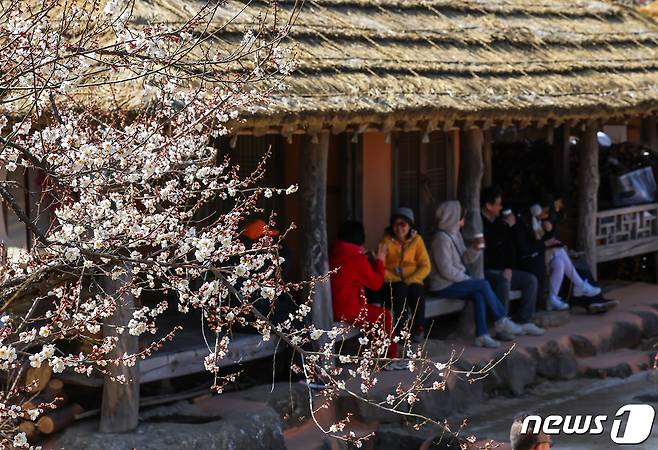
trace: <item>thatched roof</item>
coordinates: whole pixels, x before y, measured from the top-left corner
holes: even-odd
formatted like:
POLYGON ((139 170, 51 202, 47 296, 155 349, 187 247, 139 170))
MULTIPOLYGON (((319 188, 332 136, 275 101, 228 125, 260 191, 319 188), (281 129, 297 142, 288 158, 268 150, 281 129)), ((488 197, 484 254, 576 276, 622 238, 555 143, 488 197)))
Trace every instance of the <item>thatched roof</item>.
MULTIPOLYGON (((298 124, 314 127, 330 124, 426 120, 444 122, 467 120, 520 121, 634 115, 658 111, 658 24, 629 7, 605 1, 557 0, 306 0, 289 37, 298 59, 298 69, 289 79, 290 89, 274 98, 272 104, 259 112, 261 126, 268 123, 298 124)), ((194 5, 194 1, 142 0, 144 20, 157 21, 183 15, 180 4, 194 5)), ((254 1, 234 25, 225 30, 223 39, 241 35, 242 24, 251 22, 263 6, 254 1)), ((231 0, 221 11, 218 21, 226 20, 244 6, 244 2, 231 0)), ((280 0, 284 13, 291 10, 295 0, 280 0)))

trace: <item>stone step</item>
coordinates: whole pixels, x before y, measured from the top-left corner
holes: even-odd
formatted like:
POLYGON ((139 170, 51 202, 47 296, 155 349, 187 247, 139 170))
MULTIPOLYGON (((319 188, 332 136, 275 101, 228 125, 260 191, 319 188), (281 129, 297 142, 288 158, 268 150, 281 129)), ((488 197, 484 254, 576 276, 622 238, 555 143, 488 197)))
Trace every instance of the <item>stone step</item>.
POLYGON ((640 350, 623 349, 615 351, 609 352, 602 354, 578 359, 578 371, 582 376, 596 378, 604 378, 611 377, 626 378, 635 373, 649 368, 652 361, 652 355, 648 352, 640 350))

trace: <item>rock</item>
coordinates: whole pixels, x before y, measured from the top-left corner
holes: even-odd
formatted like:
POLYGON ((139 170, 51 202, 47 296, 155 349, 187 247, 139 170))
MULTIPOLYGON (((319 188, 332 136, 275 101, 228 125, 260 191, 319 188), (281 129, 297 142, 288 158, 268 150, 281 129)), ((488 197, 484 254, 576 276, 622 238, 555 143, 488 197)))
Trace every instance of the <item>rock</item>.
MULTIPOLYGON (((483 392, 489 396, 493 397, 498 396, 501 390, 507 389, 507 384, 501 376, 500 372, 495 370, 491 370, 483 379, 477 381, 482 384, 483 392)), ((488 363, 489 362, 481 362, 475 365, 477 370, 483 370, 488 363)))
MULTIPOLYGON (((508 389, 516 396, 523 394, 525 386, 532 384, 535 379, 537 372, 537 363, 526 351, 516 349, 501 360, 494 370, 497 375, 503 382, 508 389)), ((501 355, 496 355, 496 359, 500 359, 501 355)))
POLYGON ((640 344, 642 337, 642 331, 638 325, 628 322, 616 322, 615 321, 610 339, 610 344, 612 349, 627 348, 632 348, 636 347, 640 344))
POLYGON ((612 367, 595 369, 593 368, 589 368, 584 371, 584 375, 588 377, 595 378, 605 378, 609 377, 626 378, 632 375, 633 371, 629 364, 625 363, 621 363, 617 365, 612 367))
POLYGON ((382 426, 375 432, 374 443, 374 448, 379 449, 416 450, 430 437, 427 432, 415 431, 410 426, 406 427, 398 426, 382 426))
POLYGON ((275 383, 273 387, 271 384, 257 386, 241 392, 237 393, 240 397, 253 401, 264 401, 280 415, 284 430, 292 426, 297 426, 302 422, 310 417, 309 394, 308 390, 306 386, 298 383, 275 383))
MULTIPOLYGON (((483 384, 479 381, 470 382, 466 375, 460 375, 450 374, 447 380, 446 389, 442 391, 427 391, 420 393, 419 398, 421 400, 414 405, 414 411, 422 415, 426 415, 436 420, 446 418, 456 412, 462 412, 470 405, 484 400, 484 395, 483 384)), ((473 367, 464 361, 458 361, 453 368, 463 370, 469 370, 473 367)), ((444 381, 435 373, 429 377, 425 384, 431 386, 434 381, 444 381)))
POLYGON ((432 434, 424 428, 418 431, 410 427, 400 427, 387 426, 379 428, 376 432, 374 440, 374 449, 381 449, 410 450, 418 450, 425 443, 427 443, 427 449, 437 450, 441 449, 450 450, 460 449, 459 445, 454 437, 446 433, 442 438, 440 434, 432 434))
POLYGON ((588 357, 596 355, 597 351, 596 347, 590 340, 583 336, 579 335, 571 335, 570 338, 571 342, 574 352, 577 357, 588 357))
POLYGON ((651 338, 643 339, 640 345, 640 349, 644 351, 650 351, 658 349, 658 337, 653 337, 651 338))
POLYGON ((556 341, 550 341, 540 349, 528 349, 528 353, 532 356, 536 363, 536 373, 544 378, 553 379, 573 379, 577 374, 577 362, 574 353, 566 349, 562 349, 556 341))
POLYGON ((658 336, 658 315, 645 311, 637 311, 635 312, 642 320, 642 337, 647 338, 653 338, 658 336))
POLYGON ((59 436, 49 443, 51 449, 122 450, 134 448, 141 450, 178 450, 183 449, 206 450, 233 449, 285 450, 285 446, 279 416, 272 408, 263 408, 259 410, 243 413, 232 411, 223 411, 226 415, 225 419, 199 424, 166 423, 141 423, 136 431, 131 433, 98 433, 96 421, 81 422, 69 427, 59 436))
POLYGON ((566 324, 570 322, 571 318, 569 311, 539 311, 534 315, 533 321, 539 326, 543 328, 552 328, 561 326, 566 324))

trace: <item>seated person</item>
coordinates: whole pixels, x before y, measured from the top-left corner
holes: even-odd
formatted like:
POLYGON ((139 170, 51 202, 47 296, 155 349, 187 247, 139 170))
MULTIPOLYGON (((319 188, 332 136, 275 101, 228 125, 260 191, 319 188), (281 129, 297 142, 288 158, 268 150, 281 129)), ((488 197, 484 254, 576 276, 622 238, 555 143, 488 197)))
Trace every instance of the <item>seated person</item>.
POLYGON ((399 207, 391 217, 390 224, 381 243, 386 246, 385 273, 386 284, 380 296, 386 303, 390 301, 398 334, 407 314, 412 318, 411 332, 413 341, 418 343, 424 339, 425 323, 424 290, 423 281, 430 273, 430 260, 423 240, 415 228, 413 211, 406 207, 399 207))
POLYGON ((497 348, 501 344, 489 335, 487 327, 487 308, 495 320, 495 327, 497 332, 516 335, 524 333, 521 327, 506 317, 504 307, 493 291, 488 281, 471 278, 467 269, 466 264, 474 262, 481 254, 480 246, 482 242, 477 240, 467 249, 465 245, 460 230, 464 225, 464 215, 459 201, 449 201, 443 203, 437 208, 436 215, 438 230, 433 239, 430 249, 432 266, 429 278, 429 287, 433 296, 441 297, 466 299, 474 302, 474 310, 476 329, 475 345, 479 347, 497 348))
POLYGON ((594 297, 601 293, 601 289, 591 285, 580 277, 569 256, 564 245, 555 238, 550 237, 553 230, 553 224, 548 220, 549 214, 549 207, 535 204, 530 207, 532 233, 537 242, 550 242, 545 251, 545 261, 549 276, 549 294, 547 302, 547 310, 555 309, 560 310, 568 309, 569 305, 559 297, 559 291, 565 276, 574 284, 574 296, 594 297))
MULTIPOLYGON (((549 208, 547 219, 544 221, 545 239, 553 237, 560 240, 559 229, 560 223, 564 221, 566 216, 563 196, 559 195, 552 196, 548 195, 544 197, 542 205, 549 208)), ((576 296, 574 291, 573 300, 573 304, 585 308, 588 313, 604 313, 616 307, 620 302, 604 298, 602 294, 591 296, 576 296)), ((583 257, 572 259, 573 264, 580 276, 585 279, 594 279, 586 260, 583 257)))
POLYGON ((493 186, 484 190, 481 195, 481 211, 484 237, 486 246, 484 252, 484 263, 485 277, 491 284, 502 303, 509 312, 509 298, 511 289, 522 291, 520 306, 514 320, 521 325, 525 334, 538 336, 544 334, 544 330, 536 325, 531 321, 534 314, 537 300, 537 278, 531 273, 516 269, 516 258, 511 230, 515 223, 515 216, 509 211, 502 219, 500 215, 502 208, 502 192, 493 186))
MULTIPOLYGON (((332 295, 334 321, 344 321, 360 328, 369 329, 375 324, 383 326, 386 333, 390 335, 392 331, 392 315, 388 309, 367 303, 366 290, 378 291, 384 283, 384 260, 386 256, 386 249, 385 245, 380 245, 373 261, 369 260, 363 245, 365 241, 365 233, 362 223, 354 221, 347 221, 340 226, 338 233, 338 239, 334 241, 330 249, 329 262, 331 271, 337 270, 330 275, 332 295)), ((392 339, 387 351, 387 358, 397 358, 397 344, 392 339)))
MULTIPOLYGON (((282 292, 273 303, 265 298, 258 299, 254 304, 255 308, 261 313, 269 318, 273 324, 280 324, 287 320, 290 314, 294 312, 297 308, 291 296, 288 292, 282 292)), ((253 248, 263 236, 270 236, 274 242, 277 242, 280 233, 277 229, 270 227, 261 217, 252 217, 246 222, 245 227, 240 236, 240 239, 247 249, 253 248)), ((289 273, 290 271, 290 257, 287 244, 282 240, 278 240, 278 255, 283 258, 283 262, 278 265, 277 270, 277 276, 282 281, 287 283, 290 279, 289 273)))

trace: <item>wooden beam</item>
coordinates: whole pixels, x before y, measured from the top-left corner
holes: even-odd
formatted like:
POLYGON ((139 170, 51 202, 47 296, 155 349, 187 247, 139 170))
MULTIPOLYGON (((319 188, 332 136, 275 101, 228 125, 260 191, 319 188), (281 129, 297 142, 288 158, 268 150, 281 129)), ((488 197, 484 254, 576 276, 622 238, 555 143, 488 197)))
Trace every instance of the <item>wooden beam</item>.
POLYGON ((583 147, 580 155, 578 168, 579 196, 578 239, 578 245, 583 250, 590 269, 594 277, 597 278, 597 268, 596 227, 598 204, 598 192, 600 181, 598 162, 599 158, 599 147, 596 134, 597 130, 597 125, 595 121, 588 121, 586 127, 583 138, 583 147))
MULTIPOLYGON (((106 369, 109 374, 105 376, 103 387, 100 423, 98 431, 111 433, 132 431, 137 427, 139 416, 139 357, 134 366, 118 365, 109 364, 106 369), (113 380, 109 377, 115 377, 122 376, 127 380, 124 384, 113 380)), ((118 358, 126 354, 131 355, 138 352, 138 337, 130 335, 127 330, 127 325, 132 316, 135 309, 134 298, 130 292, 126 292, 121 299, 120 303, 112 316, 108 318, 103 329, 104 336, 118 336, 118 341, 114 349, 109 353, 108 358, 118 358), (120 326, 126 328, 122 334, 117 334, 115 329, 120 326)), ((116 295, 125 280, 125 276, 114 280, 104 276, 102 280, 105 291, 108 295, 116 295)))
MULTIPOLYGON (((303 139, 300 157, 300 167, 304 168, 300 176, 300 185, 301 207, 300 213, 301 255, 302 279, 308 280, 314 277, 325 275, 329 271, 328 258, 327 226, 326 215, 326 198, 327 172, 329 148, 329 134, 321 131, 315 144, 310 136, 306 135, 303 139)), ((316 284, 313 294, 312 321, 316 327, 325 330, 331 329, 333 322, 333 316, 331 292, 329 282, 316 284)))

